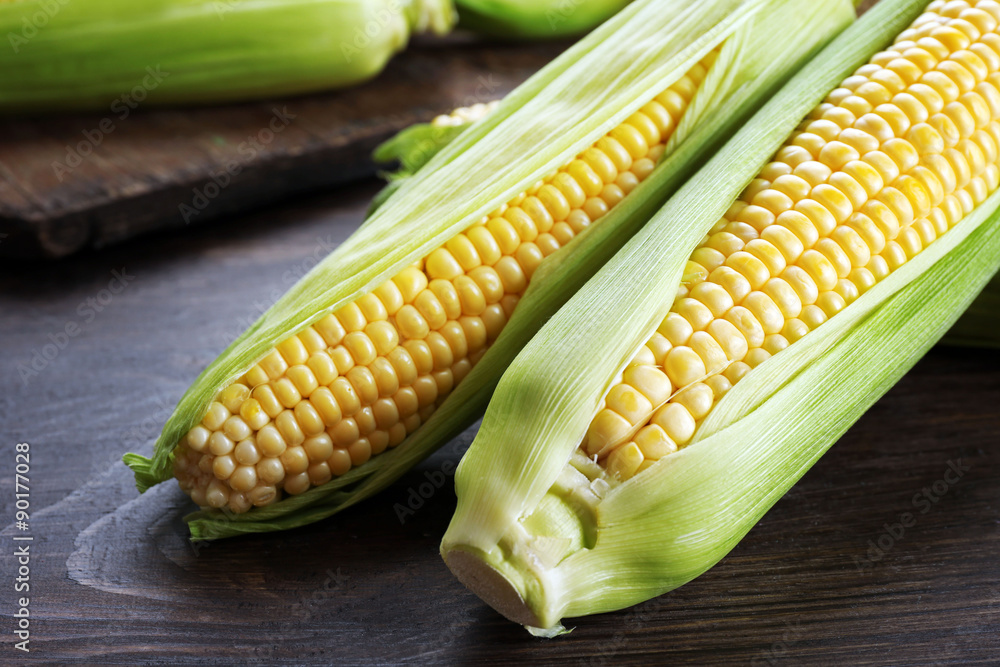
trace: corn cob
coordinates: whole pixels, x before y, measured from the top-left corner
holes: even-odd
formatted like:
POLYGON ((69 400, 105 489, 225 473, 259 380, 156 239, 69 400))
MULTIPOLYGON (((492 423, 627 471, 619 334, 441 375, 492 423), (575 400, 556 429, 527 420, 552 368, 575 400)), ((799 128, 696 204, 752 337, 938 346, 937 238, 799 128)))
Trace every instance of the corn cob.
POLYGON ((283 492, 297 496, 398 445, 419 428, 479 361, 505 325, 541 262, 607 213, 651 173, 673 131, 716 57, 714 50, 686 74, 551 177, 542 180, 375 289, 278 344, 267 356, 219 394, 201 421, 179 442, 173 469, 182 489, 198 504, 239 513, 275 502, 283 492))
POLYGON ((0 30, 11 47, 0 50, 0 111, 103 109, 123 114, 136 105, 210 103, 292 94, 351 85, 374 77, 407 42, 412 31, 448 32, 456 19, 450 0, 265 0, 257 3, 238 0, 145 0, 140 3, 124 0, 14 0, 0 3, 0 30))
POLYGON ((442 556, 459 579, 509 619, 557 634, 560 618, 623 608, 685 583, 719 561, 854 420, 941 336, 998 268, 1000 245, 997 185, 1000 181, 1000 3, 989 0, 963 2, 884 0, 805 69, 548 323, 509 367, 456 477, 459 506, 442 543, 442 556), (813 111, 762 169, 758 160, 778 148, 777 131, 788 131, 829 86, 901 29, 895 43, 848 76, 813 111), (591 360, 585 373, 557 374, 580 357, 591 360), (734 205, 719 197, 742 190, 734 205))
POLYGON ((536 328, 641 225, 710 146, 805 56, 853 17, 848 0, 815 6, 805 0, 671 0, 677 16, 663 13, 663 3, 641 0, 597 30, 509 96, 490 114, 464 131, 399 188, 356 234, 312 271, 213 364, 192 387, 158 439, 153 459, 127 454, 141 491, 174 473, 204 511, 189 517, 193 536, 207 538, 292 527, 330 515, 384 487, 476 418, 504 367, 536 328), (767 26, 778 17, 803 31, 794 45, 770 45, 767 26), (616 69, 619 62, 630 62, 626 75, 616 69))
POLYGON ((717 223, 692 255, 670 313, 633 359, 590 426, 584 447, 587 455, 598 458, 618 479, 626 479, 687 444, 717 401, 748 372, 827 321, 936 240, 986 199, 1000 182, 997 160, 1000 135, 1000 37, 995 31, 1000 7, 968 8, 932 7, 886 51, 880 53, 827 97, 717 223))
POLYGON ((627 4, 629 0, 576 0, 569 2, 562 0, 549 0, 540 2, 536 0, 456 0, 461 25, 481 33, 505 38, 526 39, 549 39, 579 34, 591 29, 614 14, 627 4))

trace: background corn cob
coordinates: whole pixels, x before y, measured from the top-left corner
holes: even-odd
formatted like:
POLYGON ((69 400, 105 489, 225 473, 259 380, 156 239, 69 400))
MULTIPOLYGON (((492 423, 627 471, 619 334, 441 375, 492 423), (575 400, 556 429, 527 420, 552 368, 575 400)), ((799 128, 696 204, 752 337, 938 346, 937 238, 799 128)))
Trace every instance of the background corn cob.
POLYGON ((546 317, 641 225, 693 163, 805 55, 853 16, 848 1, 814 5, 803 0, 717 0, 709 4, 674 0, 675 12, 663 14, 663 3, 635 3, 506 98, 493 113, 461 134, 395 193, 360 230, 296 286, 200 377, 169 421, 151 459, 127 455, 141 490, 168 477, 175 460, 177 473, 199 502, 236 511, 259 505, 244 518, 205 511, 189 517, 193 536, 206 538, 291 527, 329 515, 381 489, 476 418, 505 364, 546 317), (802 28, 802 39, 791 45, 770 44, 768 25, 778 18, 802 28), (574 236, 572 252, 558 253, 539 268, 540 260, 574 236), (655 170, 654 159, 668 134, 667 156, 655 170), (294 496, 274 503, 280 489, 294 496), (714 60, 700 87, 696 80, 714 60))
POLYGON ((561 0, 534 1, 530 0, 457 0, 461 25, 485 34, 506 38, 547 39, 578 34, 591 29, 624 7, 629 0, 576 0, 572 2, 561 0))
POLYGON ((127 0, 16 0, 0 3, 0 30, 12 48, 0 49, 0 111, 105 108, 128 95, 145 104, 187 104, 249 99, 346 86, 366 80, 381 71, 388 59, 407 44, 411 31, 448 32, 456 18, 450 0, 269 0, 254 2, 239 0, 147 0, 138 3, 127 0))
POLYGON ((936 2, 886 51, 844 81, 796 132, 732 207, 718 198, 741 187, 776 143, 774 131, 786 127, 815 95, 916 16, 926 3, 886 0, 821 55, 754 119, 642 232, 547 324, 507 371, 456 478, 459 506, 441 546, 446 562, 462 581, 513 621, 557 631, 559 618, 621 608, 679 586, 717 562, 833 441, 941 335, 998 268, 997 181, 1000 45, 995 34, 1000 8, 996 2, 936 2), (558 374, 580 357, 593 360, 584 371, 558 374), (698 247, 686 264, 679 248, 698 247))

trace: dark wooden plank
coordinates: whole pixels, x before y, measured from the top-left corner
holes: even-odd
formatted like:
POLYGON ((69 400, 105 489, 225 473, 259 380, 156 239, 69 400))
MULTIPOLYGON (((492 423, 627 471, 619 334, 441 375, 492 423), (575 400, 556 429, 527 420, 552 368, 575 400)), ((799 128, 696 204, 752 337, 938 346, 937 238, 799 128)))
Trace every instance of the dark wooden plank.
POLYGON ((102 113, 0 120, 0 235, 0 256, 63 256, 86 246, 99 247, 160 228, 183 227, 372 174, 371 149, 398 130, 454 108, 500 98, 563 50, 565 43, 509 45, 479 42, 461 35, 446 39, 420 41, 392 61, 385 72, 373 81, 348 90, 286 99, 214 107, 153 110, 139 106, 134 110, 119 104, 102 113))
MULTIPOLYGON (((683 588, 627 611, 576 620, 574 633, 552 641, 536 639, 498 616, 451 578, 436 550, 455 504, 450 479, 401 525, 394 508, 448 461, 456 462, 469 436, 443 450, 375 499, 332 519, 285 534, 242 538, 197 548, 188 545, 180 518, 190 507, 171 483, 139 497, 119 457, 126 450, 147 451, 169 411, 196 374, 251 320, 315 260, 357 227, 376 184, 368 184, 172 235, 158 235, 48 265, 17 265, 0 269, 0 362, 6 381, 0 389, 0 540, 9 555, 17 529, 12 525, 14 444, 31 442, 31 657, 54 665, 83 660, 100 664, 443 664, 642 664, 995 664, 1000 653, 1000 484, 1000 410, 1000 353, 938 347, 864 417, 716 568, 683 588), (22 380, 18 372, 71 321, 81 329, 37 374, 22 380), (970 469, 923 515, 912 497, 936 483, 957 460, 970 469), (918 516, 878 562, 859 565, 869 548, 904 511, 918 516), (100 302, 115 269, 135 278, 103 306, 100 302)), ((7 642, 12 636, 14 562, 3 557, 4 592, 0 597, 7 642)), ((10 642, 3 644, 5 663, 14 655, 10 642)))

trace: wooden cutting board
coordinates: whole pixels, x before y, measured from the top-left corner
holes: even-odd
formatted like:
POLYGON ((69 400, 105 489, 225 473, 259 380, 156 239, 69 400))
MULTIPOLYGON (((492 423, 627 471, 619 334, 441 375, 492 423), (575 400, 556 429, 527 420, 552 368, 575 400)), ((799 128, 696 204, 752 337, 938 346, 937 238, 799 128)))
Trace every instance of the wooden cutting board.
POLYGON ((369 154, 377 144, 411 123, 426 121, 453 108, 500 98, 561 52, 569 43, 491 44, 460 35, 441 40, 419 42, 393 60, 385 72, 370 83, 348 90, 302 97, 207 108, 146 109, 116 102, 106 112, 0 120, 0 257, 62 257, 83 248, 104 246, 142 233, 200 223, 308 191, 325 188, 375 173, 369 154))

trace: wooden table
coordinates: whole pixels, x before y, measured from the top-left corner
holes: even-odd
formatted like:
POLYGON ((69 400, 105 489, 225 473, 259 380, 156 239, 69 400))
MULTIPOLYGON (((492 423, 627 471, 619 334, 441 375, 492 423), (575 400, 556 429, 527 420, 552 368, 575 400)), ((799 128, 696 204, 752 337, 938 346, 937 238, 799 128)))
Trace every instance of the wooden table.
POLYGON ((186 542, 182 515, 192 508, 172 482, 139 497, 119 456, 132 449, 147 453, 167 414, 196 375, 261 308, 360 223, 373 183, 177 234, 149 237, 56 263, 5 265, 0 272, 0 345, 5 383, 0 391, 0 482, 3 523, 3 664, 22 656, 12 648, 16 536, 30 535, 30 658, 58 664, 80 659, 102 664, 170 663, 429 664, 497 663, 632 664, 928 664, 1000 660, 1000 447, 1000 353, 938 347, 864 417, 715 569, 675 592, 630 610, 577 620, 574 633, 554 640, 537 639, 494 613, 453 579, 436 552, 455 503, 450 481, 401 526, 393 507, 446 460, 456 461, 469 438, 450 445, 376 499, 324 522, 283 534, 234 539, 196 548, 186 542), (14 522, 15 443, 30 442, 30 530, 17 531, 14 522), (922 515, 912 499, 959 463, 969 470, 922 515), (21 380, 17 364, 26 365, 71 323, 79 329, 38 373, 21 380), (898 539, 882 537, 903 512, 915 512, 917 522, 898 539), (866 561, 870 541, 895 542, 878 562, 866 561), (117 295, 106 291, 117 270, 126 284, 117 295))

